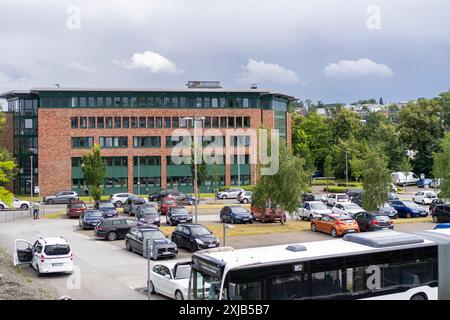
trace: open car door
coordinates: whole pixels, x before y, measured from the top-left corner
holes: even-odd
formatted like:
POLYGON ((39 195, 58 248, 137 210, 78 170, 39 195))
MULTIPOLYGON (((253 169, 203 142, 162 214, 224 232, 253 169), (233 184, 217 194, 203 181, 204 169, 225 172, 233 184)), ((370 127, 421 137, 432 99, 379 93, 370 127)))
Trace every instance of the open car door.
POLYGON ((21 239, 16 239, 15 242, 14 252, 13 254, 14 266, 31 263, 33 256, 33 245, 29 242, 25 240, 21 239))

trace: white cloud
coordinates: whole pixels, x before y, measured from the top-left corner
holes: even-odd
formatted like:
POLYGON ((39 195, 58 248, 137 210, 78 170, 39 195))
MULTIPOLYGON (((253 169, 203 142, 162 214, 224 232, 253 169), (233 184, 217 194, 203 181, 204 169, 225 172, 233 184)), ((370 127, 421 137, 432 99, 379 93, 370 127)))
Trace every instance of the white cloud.
POLYGON ((239 83, 249 84, 254 83, 265 83, 267 82, 283 84, 296 84, 300 82, 299 78, 295 72, 277 64, 266 63, 263 61, 259 62, 250 58, 247 65, 243 67, 243 71, 241 75, 235 80, 239 83))
POLYGON ((363 58, 358 60, 341 60, 336 63, 330 63, 324 68, 324 72, 327 76, 332 77, 340 78, 345 77, 358 78, 370 76, 374 76, 384 78, 393 76, 394 72, 386 65, 376 63, 371 60, 367 58, 363 58))
POLYGON ((75 71, 79 71, 84 72, 91 73, 95 72, 95 68, 88 66, 84 65, 81 63, 77 61, 73 61, 73 60, 69 62, 68 62, 66 66, 70 69, 75 71))
POLYGON ((135 69, 143 69, 148 71, 154 74, 162 73, 175 74, 183 73, 183 70, 178 68, 175 64, 165 57, 157 53, 150 51, 146 51, 142 53, 134 53, 132 57, 130 62, 114 60, 112 62, 116 65, 130 70, 135 69))

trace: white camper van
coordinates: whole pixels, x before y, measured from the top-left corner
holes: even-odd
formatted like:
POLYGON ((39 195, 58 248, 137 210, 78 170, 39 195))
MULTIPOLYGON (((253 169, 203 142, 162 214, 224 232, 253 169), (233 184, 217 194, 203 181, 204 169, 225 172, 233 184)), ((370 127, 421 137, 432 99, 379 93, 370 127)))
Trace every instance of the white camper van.
POLYGON ((395 173, 391 173, 392 179, 395 184, 402 186, 412 185, 416 185, 419 178, 417 175, 412 172, 409 172, 406 176, 404 172, 393 172, 395 173))

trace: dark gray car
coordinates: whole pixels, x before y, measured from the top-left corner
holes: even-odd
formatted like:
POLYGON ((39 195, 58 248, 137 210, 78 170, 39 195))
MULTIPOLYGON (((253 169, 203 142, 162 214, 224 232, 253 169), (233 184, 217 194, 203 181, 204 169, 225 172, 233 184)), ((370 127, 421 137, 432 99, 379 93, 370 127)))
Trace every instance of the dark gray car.
POLYGON ((141 205, 137 207, 136 215, 135 216, 138 221, 138 225, 143 224, 149 225, 153 224, 159 227, 160 225, 160 215, 155 207, 151 205, 141 205))
POLYGON ((139 206, 147 204, 147 202, 144 198, 136 197, 129 197, 123 204, 123 213, 133 216, 135 215, 139 206))
POLYGON ((62 191, 49 196, 45 196, 42 201, 46 204, 68 204, 73 201, 78 200, 79 200, 79 196, 77 192, 71 191, 62 191))
POLYGON ((125 243, 127 250, 135 252, 142 255, 148 259, 148 245, 150 244, 151 251, 150 254, 150 258, 155 260, 162 257, 166 258, 169 257, 174 257, 178 254, 178 250, 177 245, 166 237, 158 228, 149 226, 143 226, 130 229, 125 238, 125 243))

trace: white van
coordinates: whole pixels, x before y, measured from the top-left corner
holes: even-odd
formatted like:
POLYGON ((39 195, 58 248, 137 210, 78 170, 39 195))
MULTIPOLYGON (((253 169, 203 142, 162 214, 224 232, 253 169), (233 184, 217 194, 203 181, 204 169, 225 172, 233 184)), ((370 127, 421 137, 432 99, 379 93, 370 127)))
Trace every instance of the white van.
POLYGON ((417 175, 412 172, 410 172, 406 175, 402 172, 393 172, 395 173, 391 173, 392 181, 396 184, 404 187, 408 185, 416 185, 419 178, 417 175))
POLYGON ((15 240, 14 259, 14 266, 25 264, 29 264, 37 271, 38 275, 50 273, 62 273, 71 274, 73 271, 73 256, 71 248, 68 242, 63 237, 50 237, 48 238, 39 238, 34 244, 22 239, 15 240))

